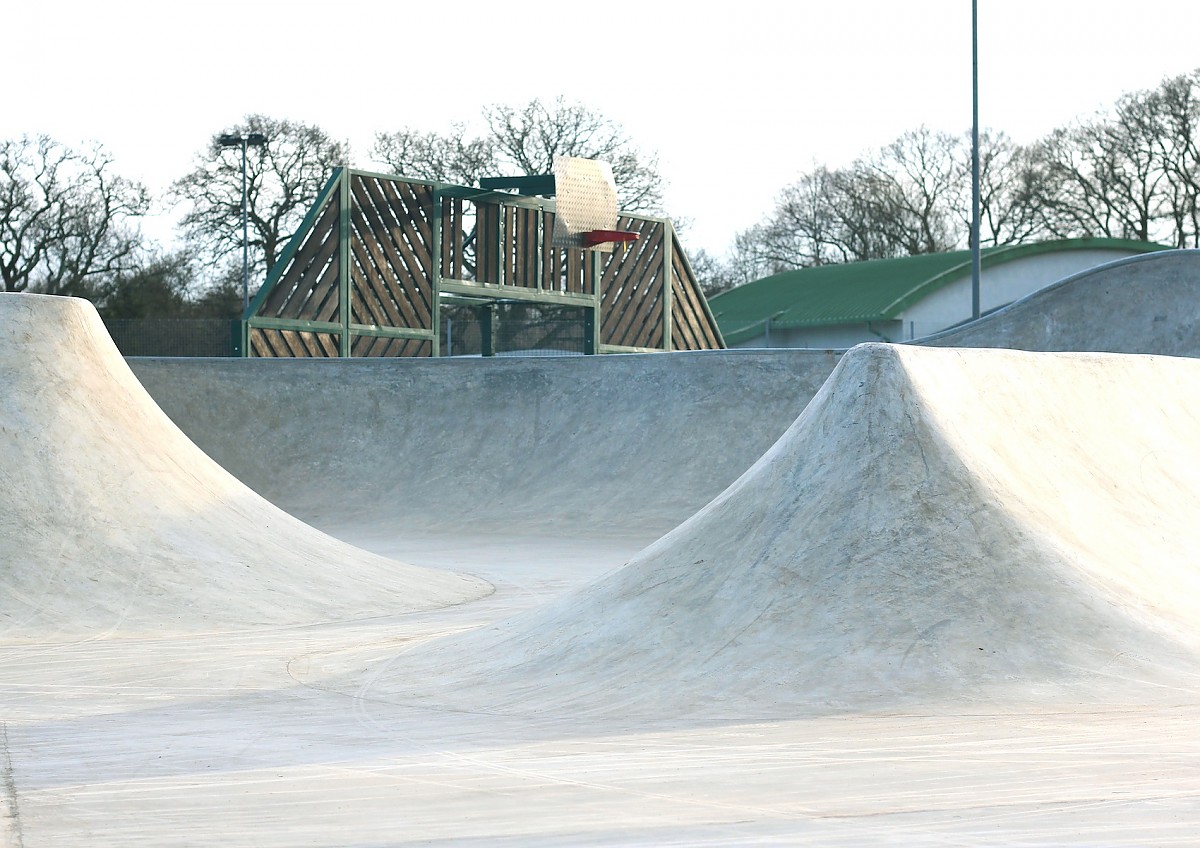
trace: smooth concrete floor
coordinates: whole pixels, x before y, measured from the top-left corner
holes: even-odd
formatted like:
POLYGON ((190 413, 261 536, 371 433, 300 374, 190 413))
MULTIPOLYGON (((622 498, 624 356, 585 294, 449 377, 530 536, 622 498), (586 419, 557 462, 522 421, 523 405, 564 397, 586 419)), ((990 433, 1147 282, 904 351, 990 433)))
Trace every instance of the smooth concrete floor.
MULTIPOLYGON (((492 580, 498 591, 487 599, 448 609, 359 622, 145 640, 123 639, 1 648, 4 754, 4 821, 8 845, 198 845, 310 846, 466 845, 1195 845, 1200 821, 1200 732, 1192 706, 963 714, 939 709, 901 714, 858 714, 790 720, 685 723, 508 716, 441 711, 436 703, 404 704, 374 692, 371 683, 405 647, 441 634, 497 621, 585 584, 625 561, 633 549, 510 539, 497 557, 495 539, 460 539, 454 565, 492 580)), ((394 552, 419 565, 443 556, 430 540, 394 552)))
MULTIPOLYGON (((486 533, 432 503, 425 533, 383 522, 390 492, 356 490, 355 509, 320 514, 285 516, 198 452, 143 393, 88 307, 61 299, 0 296, 0 355, 25 367, 0 384, 0 566, 0 845, 17 846, 893 845, 898 846, 1195 845, 1200 839, 1200 643, 1195 480, 1200 478, 1200 368, 1190 359, 868 348, 849 352, 800 418, 733 485, 706 477, 706 462, 738 429, 667 443, 692 461, 669 509, 624 535, 619 485, 591 533, 531 522, 509 533, 493 500, 486 533)), ((498 458, 481 449, 473 471, 541 457, 525 488, 544 492, 532 515, 559 505, 574 518, 591 514, 585 479, 560 488, 582 500, 557 504, 539 482, 565 467, 621 475, 594 455, 573 467, 531 442, 498 458)), ((665 408, 672 364, 664 357, 651 384, 608 379, 614 400, 665 408)), ((506 396, 519 388, 513 374, 537 376, 523 413, 546 408, 547 367, 481 365, 506 396)), ((687 368, 770 367, 754 355, 677 360, 687 368)), ((692 405, 694 414, 662 417, 690 433, 715 419, 692 405)), ((647 440, 631 479, 648 479, 659 441, 647 440)), ((597 382, 637 363, 583 364, 597 382)), ((345 466, 357 486, 372 470, 361 462, 345 466)), ((709 394, 718 408, 729 377, 709 394)), ((284 456, 301 437, 273 446, 284 456)))

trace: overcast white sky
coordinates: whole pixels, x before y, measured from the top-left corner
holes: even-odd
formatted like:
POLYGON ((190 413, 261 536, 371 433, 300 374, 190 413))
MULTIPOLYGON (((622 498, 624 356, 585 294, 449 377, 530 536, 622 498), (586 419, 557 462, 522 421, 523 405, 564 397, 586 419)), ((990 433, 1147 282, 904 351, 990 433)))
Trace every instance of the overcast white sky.
MULTIPOLYGON (((723 253, 736 233, 765 217, 778 190, 815 164, 839 165, 920 125, 963 133, 971 127, 970 0, 875 0, 597 3, 575 2, 383 2, 379 0, 198 2, 43 1, 10 4, 3 15, 7 82, 0 112, 0 138, 46 133, 66 143, 99 140, 116 157, 118 170, 158 191, 189 170, 210 136, 253 112, 312 123, 351 143, 356 167, 373 167, 367 154, 376 131, 447 129, 451 121, 473 122, 483 105, 565 97, 618 121, 641 148, 657 151, 667 186, 667 213, 688 221, 684 247, 723 253)), ((1121 94, 1200 67, 1200 3, 1195 0, 979 0, 981 124, 1025 141, 1111 103, 1121 94)))

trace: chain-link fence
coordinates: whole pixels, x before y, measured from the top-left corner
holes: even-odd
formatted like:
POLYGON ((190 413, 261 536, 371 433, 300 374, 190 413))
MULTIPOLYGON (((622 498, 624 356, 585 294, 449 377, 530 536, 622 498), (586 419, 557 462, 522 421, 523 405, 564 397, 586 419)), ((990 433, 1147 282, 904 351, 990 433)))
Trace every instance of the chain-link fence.
POLYGON ((228 357, 234 355, 239 322, 222 319, 107 319, 105 324, 119 351, 125 356, 203 357, 228 357))
POLYGON ((492 340, 495 355, 551 356, 585 354, 587 310, 579 307, 548 306, 544 304, 499 301, 488 305, 443 305, 441 309, 443 355, 461 356, 480 355, 484 353, 487 310, 491 310, 492 340))
MULTIPOLYGON (((584 354, 586 349, 587 310, 577 307, 562 307, 528 303, 500 301, 485 305, 442 305, 442 355, 467 356, 484 355, 487 309, 491 312, 491 345, 496 355, 551 356, 584 354)), ((235 345, 238 335, 238 322, 221 319, 109 319, 104 323, 123 356, 194 357, 227 357, 237 355, 235 345)))

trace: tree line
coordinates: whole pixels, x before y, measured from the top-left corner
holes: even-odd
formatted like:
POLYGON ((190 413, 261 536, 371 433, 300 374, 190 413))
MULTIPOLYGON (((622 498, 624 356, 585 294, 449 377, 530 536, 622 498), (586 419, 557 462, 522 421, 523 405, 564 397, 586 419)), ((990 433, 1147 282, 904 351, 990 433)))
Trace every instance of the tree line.
MULTIPOLYGON (((268 142, 246 150, 247 239, 253 280, 261 281, 280 255, 335 167, 350 165, 350 148, 316 125, 250 114, 241 123, 214 133, 190 172, 175 180, 159 202, 179 213, 180 246, 169 250, 144 238, 139 225, 154 201, 144 186, 114 173, 113 159, 98 143, 80 150, 43 135, 0 141, 0 291, 25 291, 89 298, 106 318, 175 317, 236 317, 241 313, 242 199, 242 150, 221 145, 221 135, 263 134, 268 142)), ((639 150, 617 122, 561 98, 550 104, 537 100, 521 106, 497 105, 483 109, 485 132, 471 139, 461 124, 444 133, 405 129, 376 135, 370 156, 383 168, 404 176, 471 185, 484 176, 548 174, 557 155, 597 158, 612 163, 623 209, 658 212, 663 187, 655 156, 639 150)))
MULTIPOLYGON (((1180 248, 1200 248, 1200 72, 1165 79, 1158 87, 1122 95, 1111 107, 1057 129, 1031 144, 1019 145, 1002 132, 984 131, 980 138, 980 242, 983 247, 1059 238, 1104 237, 1153 241, 1180 248)), ((819 265, 887 258, 968 248, 971 228, 971 146, 969 134, 956 135, 920 127, 840 168, 817 166, 780 191, 774 208, 760 223, 738 234, 730 252, 722 258, 700 253, 693 260, 710 294, 778 272, 819 265)))
MULTIPOLYGON (((78 150, 41 135, 0 141, 0 289, 88 297, 106 317, 236 317, 241 307, 241 149, 221 146, 220 135, 262 133, 269 142, 247 149, 247 214, 253 279, 261 281, 277 259, 335 166, 349 165, 350 149, 318 126, 252 114, 238 124, 215 133, 190 172, 179 177, 159 201, 179 213, 180 246, 168 249, 147 240, 138 227, 154 200, 143 186, 114 173, 113 161, 100 144, 78 150)), ((980 134, 981 244, 987 246, 1068 237, 1115 237, 1155 241, 1178 247, 1200 247, 1200 75, 1199 71, 1165 80, 1155 88, 1126 94, 1108 109, 1071 123, 1030 144, 1018 144, 1000 131, 980 134)), ((695 251, 691 263, 709 294, 774 273, 809 266, 946 251, 969 246, 971 149, 968 137, 920 127, 842 167, 816 166, 780 191, 774 208, 760 223, 739 234, 724 256, 695 251)), ((442 133, 410 128, 376 134, 370 155, 383 169, 406 176, 473 186, 481 177, 548 173, 557 154, 611 161, 624 210, 661 214, 663 186, 656 155, 639 149, 620 126, 596 111, 561 100, 484 108, 482 133, 473 136, 461 123, 442 133)))

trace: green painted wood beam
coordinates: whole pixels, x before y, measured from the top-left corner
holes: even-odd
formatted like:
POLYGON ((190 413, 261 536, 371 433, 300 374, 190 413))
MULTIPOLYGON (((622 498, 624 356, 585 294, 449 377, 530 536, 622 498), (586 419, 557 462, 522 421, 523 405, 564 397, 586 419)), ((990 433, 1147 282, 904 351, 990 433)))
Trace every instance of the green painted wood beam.
POLYGON ((314 202, 303 220, 268 273, 265 281, 250 304, 243 319, 255 315, 274 287, 312 229, 334 191, 338 188, 344 169, 338 166, 334 171, 314 202))
POLYGON ((674 303, 672 282, 673 278, 673 225, 668 222, 663 225, 662 268, 662 327, 661 331, 662 339, 662 349, 668 352, 672 350, 672 331, 674 303))
POLYGON ((440 286, 441 292, 468 296, 527 301, 558 305, 568 305, 594 308, 598 306, 598 297, 594 295, 544 291, 529 288, 454 280, 442 280, 440 286))
POLYGON ((416 339, 423 340, 433 340, 435 334, 429 330, 381 326, 377 325, 364 325, 352 323, 349 328, 351 335, 367 336, 382 338, 416 339))
POLYGON ((600 322, 597 320, 598 310, 594 309, 587 309, 584 314, 584 355, 591 355, 597 354, 599 350, 598 333, 598 327, 600 322))
POLYGON ((659 353, 663 352, 661 349, 655 348, 613 345, 604 344, 600 346, 600 352, 604 354, 637 353, 659 353))
POLYGON ((481 333, 481 356, 486 357, 494 357, 496 353, 495 327, 496 323, 495 308, 493 304, 476 307, 481 333))
POLYGON ((431 268, 430 289, 430 304, 433 335, 431 357, 441 357, 441 295, 443 278, 442 223, 442 212, 443 206, 441 190, 436 188, 432 193, 429 217, 431 238, 430 243, 430 264, 431 268))
POLYGON ((339 338, 339 356, 349 358, 352 354, 350 327, 352 320, 351 287, 350 280, 352 230, 351 225, 351 180, 349 174, 343 173, 339 194, 339 237, 338 256, 339 308, 338 312, 343 329, 339 338))
POLYGON ((554 196, 556 189, 555 178, 553 174, 505 177, 486 177, 479 180, 480 188, 491 190, 514 190, 523 195, 529 196, 533 195, 554 196))
POLYGON ((482 189, 456 186, 444 186, 436 189, 435 197, 457 198, 479 203, 494 203, 536 209, 555 209, 554 201, 543 197, 517 195, 509 193, 482 189))
POLYGON ((256 317, 242 323, 249 329, 264 329, 333 334, 339 335, 348 330, 348 334, 387 338, 434 340, 434 331, 421 329, 392 327, 351 323, 348 328, 337 322, 322 322, 305 320, 256 317))
POLYGON ((245 322, 248 328, 268 329, 340 334, 344 328, 341 323, 291 319, 272 318, 263 316, 255 316, 245 322))

